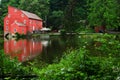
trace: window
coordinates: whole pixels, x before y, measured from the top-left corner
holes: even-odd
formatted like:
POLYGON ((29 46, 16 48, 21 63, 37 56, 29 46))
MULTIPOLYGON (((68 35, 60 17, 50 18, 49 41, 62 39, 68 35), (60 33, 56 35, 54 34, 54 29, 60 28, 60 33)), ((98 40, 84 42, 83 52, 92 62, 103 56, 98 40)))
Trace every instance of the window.
POLYGON ((6 20, 6 24, 10 23, 9 22, 9 20, 6 20))
POLYGON ((14 30, 15 33, 17 31, 15 27, 14 30))
POLYGON ((17 20, 13 21, 16 23, 17 23, 17 20))
POLYGON ((10 18, 10 16, 12 15, 8 14, 8 18, 10 18))
POLYGON ((24 33, 24 29, 22 29, 23 34, 24 33))
POLYGON ((24 24, 26 24, 26 20, 24 20, 24 24))
POLYGON ((38 24, 38 21, 36 21, 36 24, 38 24))
POLYGON ((16 46, 16 41, 14 41, 14 46, 16 46))
POLYGON ((30 25, 32 22, 32 20, 30 20, 30 25))
POLYGON ((32 25, 30 29, 33 30, 32 25))
POLYGON ((24 53, 26 53, 26 48, 24 48, 24 53))
POLYGON ((8 31, 8 26, 6 26, 6 31, 8 31))
POLYGON ((17 12, 17 9, 14 9, 14 12, 17 12))
POLYGON ((24 17, 24 14, 21 14, 21 17, 24 17))

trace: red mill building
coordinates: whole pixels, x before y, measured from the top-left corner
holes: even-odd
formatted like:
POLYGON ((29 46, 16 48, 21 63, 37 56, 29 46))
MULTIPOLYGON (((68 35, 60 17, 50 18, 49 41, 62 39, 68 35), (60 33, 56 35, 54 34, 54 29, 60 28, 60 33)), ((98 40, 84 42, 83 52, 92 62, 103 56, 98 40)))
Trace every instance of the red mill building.
POLYGON ((9 6, 8 7, 8 13, 6 17, 4 19, 4 36, 8 34, 13 35, 16 33, 22 34, 33 33, 35 31, 39 31, 42 27, 42 19, 35 14, 25 11, 19 9, 9 6))

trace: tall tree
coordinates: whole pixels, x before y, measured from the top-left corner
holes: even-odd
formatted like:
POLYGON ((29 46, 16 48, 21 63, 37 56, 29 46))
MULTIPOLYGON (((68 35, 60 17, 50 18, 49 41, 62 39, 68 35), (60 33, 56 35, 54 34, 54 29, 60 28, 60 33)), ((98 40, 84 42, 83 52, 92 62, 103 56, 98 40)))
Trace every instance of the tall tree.
POLYGON ((106 26, 108 28, 114 28, 118 27, 119 23, 118 25, 118 13, 117 8, 118 10, 118 5, 117 0, 104 0, 106 1, 102 0, 88 0, 92 2, 89 4, 90 8, 89 7, 90 14, 89 12, 88 18, 90 25, 95 26, 106 26))
POLYGON ((48 17, 49 15, 48 20, 48 24, 53 30, 57 30, 63 27, 63 23, 64 19, 63 21, 64 17, 64 12, 65 8, 68 3, 68 0, 50 0, 50 8, 49 13, 48 17))
POLYGON ((68 4, 65 10, 65 16, 64 21, 65 19, 64 23, 65 21, 65 29, 69 32, 73 31, 73 32, 80 28, 81 23, 80 25, 79 23, 80 20, 85 20, 87 15, 87 11, 86 7, 87 9, 86 5, 86 1, 84 0, 69 0, 68 4))
POLYGON ((3 29, 3 26, 4 18, 7 13, 7 8, 9 1, 10 0, 1 0, 0 11, 0 28, 3 29))
POLYGON ((7 7, 8 9, 8 5, 15 6, 13 7, 18 7, 19 4, 19 0, 3 0, 1 1, 0 10, 0 16, 1 16, 0 20, 0 24, 1 28, 3 28, 3 24, 4 18, 7 14, 8 10, 7 7))

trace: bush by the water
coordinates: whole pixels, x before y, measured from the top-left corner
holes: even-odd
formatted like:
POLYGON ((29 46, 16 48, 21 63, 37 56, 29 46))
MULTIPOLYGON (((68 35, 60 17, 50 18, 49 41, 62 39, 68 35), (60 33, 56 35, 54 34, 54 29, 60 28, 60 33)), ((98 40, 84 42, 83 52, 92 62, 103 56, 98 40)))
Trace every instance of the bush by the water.
POLYGON ((27 35, 16 33, 15 34, 18 39, 21 38, 25 38, 26 36, 27 35))
POLYGON ((25 67, 23 67, 22 63, 18 62, 17 59, 10 59, 10 57, 5 55, 3 51, 4 50, 0 50, 0 76, 3 76, 1 77, 0 78, 4 79, 8 79, 7 80, 14 78, 12 79, 17 79, 21 78, 22 80, 23 76, 28 75, 29 75, 29 72, 27 68, 25 67))
MULTIPOLYGON (((86 48, 81 48, 77 50, 68 50, 61 60, 58 64, 52 64, 45 68, 41 69, 40 69, 33 67, 33 71, 39 76, 41 80, 47 80, 45 79, 52 80, 115 80, 119 78, 120 74, 120 63, 118 59, 119 58, 113 57, 114 53, 115 54, 119 55, 119 51, 120 47, 119 48, 119 43, 116 39, 114 35, 111 35, 105 34, 103 35, 99 35, 99 36, 94 35, 90 38, 96 38, 93 40, 101 42, 102 44, 99 46, 93 45, 94 47, 96 46, 96 48, 95 49, 99 51, 105 53, 103 54, 107 54, 107 56, 94 56, 90 55, 92 54, 90 50, 85 47, 86 48), (111 55, 112 53, 113 55, 111 55), (110 47, 111 46, 113 47, 110 47), (108 49, 109 48, 111 49, 108 49), (112 50, 113 49, 115 50, 112 50)), ((90 34, 89 36, 91 36, 90 34)), ((87 41, 86 43, 88 43, 87 41)))
POLYGON ((68 51, 67 55, 62 58, 59 64, 54 64, 50 65, 47 67, 41 70, 37 69, 38 68, 33 68, 34 72, 40 76, 40 79, 47 80, 45 79, 52 80, 95 80, 93 79, 98 80, 113 80, 117 79, 118 76, 119 78, 120 68, 120 63, 116 62, 117 60, 114 58, 109 57, 111 56, 107 57, 94 57, 88 56, 89 52, 82 48, 78 50, 76 50, 68 51))

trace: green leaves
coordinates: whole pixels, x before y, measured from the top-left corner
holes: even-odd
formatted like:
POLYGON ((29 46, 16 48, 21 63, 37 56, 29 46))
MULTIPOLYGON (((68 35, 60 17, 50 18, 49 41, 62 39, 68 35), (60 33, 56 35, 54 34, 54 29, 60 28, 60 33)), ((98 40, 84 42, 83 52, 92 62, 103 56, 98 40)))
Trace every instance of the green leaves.
POLYGON ((19 8, 27 11, 32 12, 36 14, 42 18, 44 20, 45 20, 45 16, 47 16, 49 12, 49 0, 33 0, 35 1, 31 0, 26 1, 28 0, 20 0, 20 5, 18 6, 19 8), (27 5, 26 6, 26 4, 27 4, 27 5))
POLYGON ((119 5, 116 0, 108 0, 104 1, 98 0, 92 0, 94 1, 90 1, 92 2, 87 4, 90 6, 89 12, 90 11, 88 15, 88 18, 90 25, 95 26, 106 26, 109 30, 109 28, 113 29, 118 27, 119 25, 117 18, 119 16, 118 12, 120 11, 118 11, 119 5))
POLYGON ((2 75, 4 74, 4 76, 9 76, 4 78, 6 79, 10 79, 14 78, 12 77, 17 78, 17 76, 20 77, 18 76, 28 75, 29 74, 29 70, 28 72, 26 67, 22 67, 24 66, 19 62, 18 63, 17 59, 10 59, 10 57, 6 56, 2 50, 0 50, 0 63, 1 61, 0 70, 0 75, 2 75), (1 74, 1 73, 2 73, 3 74, 1 74))

